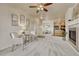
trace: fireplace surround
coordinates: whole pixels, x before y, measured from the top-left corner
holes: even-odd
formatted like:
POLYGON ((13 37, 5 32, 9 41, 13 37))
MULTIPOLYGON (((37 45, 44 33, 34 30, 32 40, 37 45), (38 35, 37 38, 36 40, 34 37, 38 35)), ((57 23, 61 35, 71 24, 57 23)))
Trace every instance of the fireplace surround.
POLYGON ((69 39, 75 46, 76 44, 76 28, 70 28, 69 31, 69 39))
POLYGON ((66 26, 67 26, 66 29, 67 33, 66 38, 66 40, 68 40, 73 43, 74 47, 76 47, 76 48, 79 52, 79 18, 72 21, 69 21, 66 26))

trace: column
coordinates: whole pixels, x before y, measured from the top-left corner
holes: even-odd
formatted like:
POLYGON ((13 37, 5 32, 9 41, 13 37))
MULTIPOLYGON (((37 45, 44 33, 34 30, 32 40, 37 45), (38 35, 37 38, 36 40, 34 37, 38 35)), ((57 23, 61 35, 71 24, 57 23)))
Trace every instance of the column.
POLYGON ((79 49, 79 24, 77 28, 76 26, 76 44, 78 51, 79 49))

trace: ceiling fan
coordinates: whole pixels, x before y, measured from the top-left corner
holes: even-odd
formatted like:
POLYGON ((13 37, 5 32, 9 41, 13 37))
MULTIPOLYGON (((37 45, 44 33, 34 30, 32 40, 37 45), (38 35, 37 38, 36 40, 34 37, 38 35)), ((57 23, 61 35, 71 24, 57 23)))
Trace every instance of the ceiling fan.
POLYGON ((37 5, 33 6, 29 6, 29 8, 37 8, 36 14, 37 13, 40 11, 43 11, 48 12, 47 8, 46 7, 54 3, 41 3, 39 4, 36 6, 37 5))

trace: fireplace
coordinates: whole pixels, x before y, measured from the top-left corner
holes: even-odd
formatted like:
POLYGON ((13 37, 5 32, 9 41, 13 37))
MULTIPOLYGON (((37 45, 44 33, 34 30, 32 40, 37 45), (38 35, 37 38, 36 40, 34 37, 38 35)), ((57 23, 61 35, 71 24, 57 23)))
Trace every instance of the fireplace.
POLYGON ((70 28, 69 33, 69 39, 72 43, 76 45, 76 28, 70 28))

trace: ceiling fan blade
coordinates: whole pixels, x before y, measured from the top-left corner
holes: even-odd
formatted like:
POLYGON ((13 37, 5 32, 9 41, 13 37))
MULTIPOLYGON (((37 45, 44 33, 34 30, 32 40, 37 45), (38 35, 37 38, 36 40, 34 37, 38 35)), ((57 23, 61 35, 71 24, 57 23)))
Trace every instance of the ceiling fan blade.
POLYGON ((44 6, 48 6, 54 3, 45 3, 44 6))
POLYGON ((28 6, 31 8, 37 8, 37 6, 28 6))
POLYGON ((45 8, 42 9, 47 12, 48 10, 45 8))

